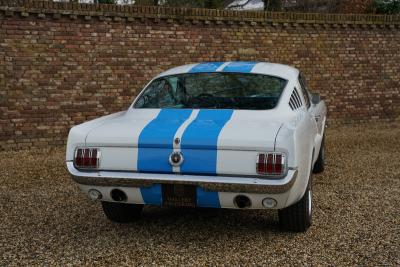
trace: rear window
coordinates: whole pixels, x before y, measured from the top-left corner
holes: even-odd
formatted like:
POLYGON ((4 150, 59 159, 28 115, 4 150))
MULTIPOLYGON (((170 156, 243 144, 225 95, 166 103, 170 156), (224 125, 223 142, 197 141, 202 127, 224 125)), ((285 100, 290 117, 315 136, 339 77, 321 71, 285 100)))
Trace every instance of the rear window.
POLYGON ((219 109, 247 109, 262 110, 271 109, 276 106, 283 91, 288 81, 279 77, 257 74, 233 73, 186 73, 188 74, 171 75, 154 80, 151 84, 147 86, 135 103, 134 108, 161 108, 194 109, 198 108, 219 109))

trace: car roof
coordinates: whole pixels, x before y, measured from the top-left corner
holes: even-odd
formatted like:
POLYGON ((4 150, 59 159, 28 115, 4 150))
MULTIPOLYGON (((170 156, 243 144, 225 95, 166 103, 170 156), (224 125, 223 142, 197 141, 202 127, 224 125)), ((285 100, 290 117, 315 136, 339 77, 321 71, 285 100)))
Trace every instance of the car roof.
POLYGON ((203 73, 224 72, 247 73, 261 74, 279 77, 283 78, 287 80, 296 80, 299 74, 299 70, 293 67, 286 65, 273 63, 263 62, 241 61, 230 61, 228 62, 208 62, 184 65, 172 68, 159 74, 157 78, 165 76, 188 73, 203 73))

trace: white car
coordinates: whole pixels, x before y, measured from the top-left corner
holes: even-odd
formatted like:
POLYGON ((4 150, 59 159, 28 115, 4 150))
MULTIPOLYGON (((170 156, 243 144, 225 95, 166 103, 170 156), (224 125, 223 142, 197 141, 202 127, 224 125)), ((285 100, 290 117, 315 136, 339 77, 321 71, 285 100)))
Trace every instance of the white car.
POLYGON ((81 189, 92 199, 101 201, 105 214, 111 221, 128 222, 138 217, 144 205, 204 207, 242 209, 278 209, 281 228, 291 231, 304 231, 311 225, 312 211, 312 172, 322 172, 324 168, 324 132, 326 120, 326 105, 317 94, 310 93, 303 77, 296 68, 278 64, 258 62, 211 62, 180 66, 166 71, 153 79, 137 97, 130 107, 125 111, 102 117, 73 127, 69 133, 66 155, 67 168, 81 189))

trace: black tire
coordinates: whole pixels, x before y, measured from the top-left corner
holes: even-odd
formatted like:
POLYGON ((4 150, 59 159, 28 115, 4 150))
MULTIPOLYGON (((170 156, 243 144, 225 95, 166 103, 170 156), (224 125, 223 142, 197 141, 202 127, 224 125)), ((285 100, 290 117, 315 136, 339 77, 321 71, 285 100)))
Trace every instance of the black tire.
POLYGON ((278 210, 279 222, 280 228, 287 231, 300 232, 304 232, 311 226, 312 222, 312 185, 311 176, 310 178, 309 184, 303 197, 296 203, 290 206, 283 209, 278 210))
POLYGON ((317 160, 316 161, 313 168, 313 173, 321 173, 324 171, 325 159, 325 137, 323 137, 321 144, 321 145, 317 160))
POLYGON ((143 207, 143 205, 122 203, 108 202, 103 201, 102 206, 104 213, 108 219, 114 222, 121 223, 126 223, 131 222, 139 218, 141 214, 143 207))

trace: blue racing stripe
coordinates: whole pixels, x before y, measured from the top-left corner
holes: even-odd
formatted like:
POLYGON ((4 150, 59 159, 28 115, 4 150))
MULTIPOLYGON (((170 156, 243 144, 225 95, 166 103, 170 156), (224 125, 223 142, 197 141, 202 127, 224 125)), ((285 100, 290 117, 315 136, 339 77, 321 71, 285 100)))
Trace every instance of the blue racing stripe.
POLYGON ((184 159, 180 169, 182 173, 193 173, 216 174, 217 158, 217 145, 219 134, 224 126, 231 117, 233 113, 233 110, 200 110, 195 120, 192 121, 183 134, 181 142, 181 149, 184 159))
POLYGON ((250 73, 253 68, 258 62, 232 62, 230 63, 224 67, 222 71, 225 72, 235 72, 250 73))
POLYGON ((140 134, 138 144, 138 155, 137 168, 139 172, 151 172, 172 173, 172 167, 169 162, 169 157, 173 150, 173 139, 178 129, 189 117, 193 110, 162 109, 156 118, 154 119, 144 128, 140 134))
POLYGON ((197 206, 200 207, 221 208, 219 199, 218 192, 214 192, 204 191, 202 188, 198 187, 197 188, 197 206))
POLYGON ((161 205, 162 203, 162 193, 161 186, 160 184, 156 184, 149 187, 140 187, 140 191, 142 195, 142 198, 144 202, 144 204, 153 205, 161 205))
POLYGON ((209 72, 213 72, 217 70, 224 62, 210 62, 206 63, 201 63, 196 65, 189 70, 189 73, 194 73, 209 72))

